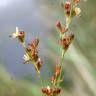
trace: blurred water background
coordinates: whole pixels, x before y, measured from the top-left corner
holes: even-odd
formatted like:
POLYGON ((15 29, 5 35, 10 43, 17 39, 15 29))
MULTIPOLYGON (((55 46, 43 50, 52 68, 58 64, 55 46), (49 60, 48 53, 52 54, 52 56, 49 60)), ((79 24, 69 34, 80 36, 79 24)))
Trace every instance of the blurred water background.
MULTIPOLYGON (((23 29, 26 33, 26 40, 27 44, 33 37, 40 37, 39 54, 42 59, 44 64, 41 72, 43 80, 44 78, 45 80, 44 85, 48 85, 49 83, 50 78, 53 73, 53 68, 55 64, 59 62, 61 52, 58 43, 59 42, 58 33, 55 24, 57 20, 60 20, 63 24, 65 23, 64 12, 63 8, 61 6, 61 2, 62 4, 63 0, 0 0, 0 96, 40 96, 40 89, 41 85, 32 64, 27 65, 29 64, 24 65, 23 63, 23 59, 22 58, 24 54, 24 51, 22 47, 18 42, 19 41, 15 40, 9 38, 9 34, 13 33, 15 31, 15 27, 18 26, 22 31, 23 29)), ((83 0, 81 0, 80 6, 82 10, 81 17, 79 18, 74 18, 70 26, 70 30, 69 31, 74 33, 75 35, 75 39, 73 43, 70 47, 65 56, 64 67, 64 83, 61 85, 63 90, 62 91, 62 96, 96 96, 96 6, 96 0, 87 0, 87 2, 83 2, 83 0)))

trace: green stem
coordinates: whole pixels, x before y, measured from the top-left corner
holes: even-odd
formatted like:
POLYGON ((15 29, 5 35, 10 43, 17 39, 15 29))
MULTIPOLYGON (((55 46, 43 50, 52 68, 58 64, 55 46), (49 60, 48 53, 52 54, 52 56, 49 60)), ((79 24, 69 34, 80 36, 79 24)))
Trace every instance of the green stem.
POLYGON ((63 67, 64 57, 66 50, 62 49, 62 53, 60 65, 61 66, 61 70, 58 81, 58 86, 60 86, 60 82, 59 82, 62 78, 62 71, 63 67))
POLYGON ((43 81, 40 74, 38 74, 39 80, 40 78, 41 87, 43 87, 43 81))
POLYGON ((62 67, 64 59, 64 55, 66 51, 67 50, 62 49, 62 53, 60 65, 62 69, 62 67))

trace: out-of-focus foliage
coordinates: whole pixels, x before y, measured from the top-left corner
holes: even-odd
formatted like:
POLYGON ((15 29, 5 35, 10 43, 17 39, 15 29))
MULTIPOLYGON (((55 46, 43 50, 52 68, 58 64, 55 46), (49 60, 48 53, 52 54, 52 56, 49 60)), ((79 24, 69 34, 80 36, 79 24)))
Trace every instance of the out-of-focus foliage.
POLYGON ((0 96, 27 96, 25 95, 32 96, 38 96, 40 94, 39 87, 38 87, 35 85, 31 83, 26 80, 21 79, 23 80, 18 80, 14 78, 12 78, 11 74, 9 74, 1 65, 0 68, 0 96), (38 91, 39 92, 36 91, 37 89, 38 91))

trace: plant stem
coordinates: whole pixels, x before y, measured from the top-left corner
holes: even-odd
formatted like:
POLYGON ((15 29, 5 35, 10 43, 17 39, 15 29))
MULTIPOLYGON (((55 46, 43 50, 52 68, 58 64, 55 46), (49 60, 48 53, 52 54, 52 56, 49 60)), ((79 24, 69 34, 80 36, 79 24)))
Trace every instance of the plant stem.
POLYGON ((63 67, 64 57, 66 50, 62 49, 62 54, 60 63, 61 69, 61 71, 57 82, 58 84, 56 85, 60 86, 60 82, 59 82, 62 78, 62 71, 63 67))
POLYGON ((41 87, 43 87, 43 81, 40 74, 38 74, 39 80, 40 78, 41 87))
POLYGON ((63 64, 64 58, 64 57, 66 50, 62 49, 61 61, 60 63, 61 69, 63 64))

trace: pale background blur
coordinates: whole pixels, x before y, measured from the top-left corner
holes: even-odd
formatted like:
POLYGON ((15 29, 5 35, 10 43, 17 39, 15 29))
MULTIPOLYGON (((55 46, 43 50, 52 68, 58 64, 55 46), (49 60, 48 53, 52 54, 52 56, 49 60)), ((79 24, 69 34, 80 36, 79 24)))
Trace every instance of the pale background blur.
MULTIPOLYGON (((0 96, 40 96, 40 91, 41 85, 32 64, 26 65, 23 64, 23 60, 22 58, 24 54, 24 51, 22 47, 18 42, 19 41, 15 40, 9 38, 9 34, 13 33, 15 31, 15 27, 18 26, 22 31, 23 29, 26 33, 26 40, 27 44, 33 37, 40 37, 39 54, 42 59, 44 64, 41 72, 43 80, 44 79, 45 79, 44 86, 49 85, 49 81, 51 76, 53 73, 53 69, 54 65, 58 63, 60 58, 60 48, 58 44, 59 41, 58 34, 55 24, 57 20, 60 20, 63 24, 65 23, 64 12, 63 8, 61 6, 61 2, 65 0, 0 0, 0 96)), ((81 0, 80 6, 82 10, 81 17, 79 18, 74 18, 70 26, 70 32, 74 32, 75 36, 75 39, 73 43, 68 50, 65 56, 64 67, 64 78, 65 76, 64 83, 60 86, 62 86, 62 96, 96 96, 96 42, 96 9, 96 0, 87 0, 87 2, 83 2, 83 0, 81 0)))

